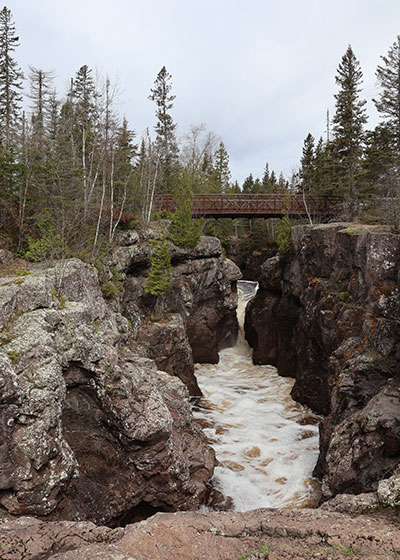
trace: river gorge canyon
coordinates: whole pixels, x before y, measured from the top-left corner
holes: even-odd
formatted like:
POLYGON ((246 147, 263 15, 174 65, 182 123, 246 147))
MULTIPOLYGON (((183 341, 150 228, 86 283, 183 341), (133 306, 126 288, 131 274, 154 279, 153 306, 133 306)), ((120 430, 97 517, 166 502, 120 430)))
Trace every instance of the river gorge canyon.
POLYGON ((400 237, 380 227, 346 223, 293 227, 290 254, 267 258, 255 273, 260 287, 251 300, 249 282, 240 284, 247 305, 244 327, 239 327, 236 316, 239 267, 223 256, 219 240, 204 236, 193 250, 171 246, 172 289, 158 300, 143 290, 149 268, 152 243, 169 224, 162 222, 144 230, 119 231, 117 243, 96 268, 74 258, 48 266, 16 267, 7 251, 1 251, 0 304, 0 400, 2 429, 0 439, 0 543, 3 559, 134 559, 261 558, 345 558, 347 549, 365 558, 398 558, 400 541, 396 509, 400 503, 400 343, 400 237), (237 456, 226 454, 226 446, 239 450, 237 456), (107 284, 115 287, 112 296, 103 289, 107 284))

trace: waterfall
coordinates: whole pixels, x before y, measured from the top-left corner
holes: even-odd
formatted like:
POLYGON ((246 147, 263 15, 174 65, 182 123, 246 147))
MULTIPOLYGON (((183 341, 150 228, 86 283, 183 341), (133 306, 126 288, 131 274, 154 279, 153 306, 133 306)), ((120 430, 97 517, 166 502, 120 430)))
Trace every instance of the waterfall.
POLYGON ((244 511, 261 507, 303 507, 316 505, 319 498, 319 486, 311 474, 318 456, 318 424, 321 419, 308 408, 293 401, 290 395, 294 379, 280 377, 273 366, 254 366, 251 359, 251 350, 244 338, 243 323, 246 304, 256 292, 257 282, 240 281, 238 285, 239 298, 238 317, 240 327, 238 340, 235 347, 225 349, 220 352, 220 361, 217 365, 201 364, 196 365, 196 376, 204 396, 195 403, 194 412, 196 419, 202 427, 215 451, 219 462, 212 483, 213 487, 209 509, 232 509, 236 511, 244 511))

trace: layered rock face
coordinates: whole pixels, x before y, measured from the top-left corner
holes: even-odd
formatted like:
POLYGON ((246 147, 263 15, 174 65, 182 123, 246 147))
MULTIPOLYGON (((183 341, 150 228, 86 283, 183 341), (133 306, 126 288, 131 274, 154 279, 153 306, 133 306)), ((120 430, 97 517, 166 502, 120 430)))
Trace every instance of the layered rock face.
POLYGON ((159 370, 153 361, 133 353, 128 344, 134 327, 118 310, 118 300, 111 306, 103 299, 96 270, 75 258, 49 269, 16 276, 9 275, 0 279, 0 463, 0 507, 3 515, 34 515, 54 519, 90 520, 105 524, 116 524, 133 516, 138 506, 145 512, 154 508, 168 511, 197 508, 205 492, 205 483, 212 475, 215 458, 201 431, 193 421, 186 389, 179 379, 159 370))
POLYGON ((130 322, 132 329, 130 340, 131 348, 137 353, 155 360, 159 368, 177 376, 186 384, 191 395, 201 395, 194 374, 193 362, 210 363, 218 363, 218 350, 225 341, 236 337, 238 328, 236 314, 237 301, 236 282, 241 276, 240 269, 230 261, 222 257, 222 248, 218 239, 210 237, 202 237, 194 249, 182 249, 171 244, 172 280, 172 289, 156 302, 161 311, 161 318, 155 313, 156 301, 154 297, 145 293, 144 284, 149 272, 152 246, 151 241, 160 234, 159 229, 153 229, 141 236, 127 232, 121 233, 117 241, 120 245, 107 260, 107 270, 116 270, 124 282, 124 291, 119 304, 121 312, 130 322))
POLYGON ((389 477, 400 463, 400 305, 399 280, 400 236, 382 231, 375 227, 352 224, 330 224, 317 226, 297 226, 292 229, 290 257, 283 260, 277 257, 264 262, 258 295, 249 305, 246 320, 247 338, 254 348, 254 362, 276 365, 282 374, 297 377, 293 392, 294 398, 326 416, 321 424, 320 456, 316 472, 322 479, 323 498, 327 499, 341 492, 355 493, 376 490, 380 479, 389 477))

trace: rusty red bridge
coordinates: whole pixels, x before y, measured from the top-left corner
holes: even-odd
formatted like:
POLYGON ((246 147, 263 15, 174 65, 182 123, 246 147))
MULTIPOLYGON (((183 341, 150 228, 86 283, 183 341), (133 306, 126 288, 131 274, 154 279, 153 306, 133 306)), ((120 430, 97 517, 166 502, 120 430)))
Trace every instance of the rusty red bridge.
MULTIPOLYGON (((217 194, 211 193, 209 194, 194 194, 191 203, 191 214, 196 217, 231 218, 250 217, 282 217, 285 213, 289 216, 313 216, 330 217, 339 213, 343 201, 342 197, 292 194, 255 194, 235 193, 217 194)), ((165 194, 159 194, 154 196, 153 207, 155 211, 165 210, 172 213, 176 212, 177 202, 173 195, 165 194)))

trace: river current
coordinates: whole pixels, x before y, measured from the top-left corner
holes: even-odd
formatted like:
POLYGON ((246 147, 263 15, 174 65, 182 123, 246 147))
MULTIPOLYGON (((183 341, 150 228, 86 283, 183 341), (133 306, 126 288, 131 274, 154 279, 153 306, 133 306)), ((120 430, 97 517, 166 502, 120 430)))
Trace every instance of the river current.
POLYGON ((222 350, 218 365, 197 364, 195 373, 204 396, 194 405, 194 414, 214 449, 219 462, 212 482, 214 495, 220 496, 220 504, 210 508, 244 511, 261 507, 313 507, 319 499, 319 488, 311 473, 318 457, 318 424, 320 420, 310 409, 293 401, 290 395, 294 379, 280 377, 274 367, 252 365, 251 350, 244 338, 243 323, 246 304, 254 296, 257 286, 255 282, 239 281, 238 285, 239 301, 238 307, 239 335, 236 346, 222 350))

